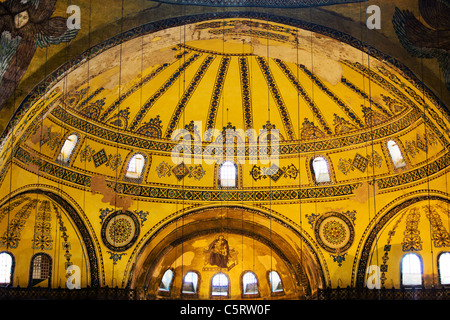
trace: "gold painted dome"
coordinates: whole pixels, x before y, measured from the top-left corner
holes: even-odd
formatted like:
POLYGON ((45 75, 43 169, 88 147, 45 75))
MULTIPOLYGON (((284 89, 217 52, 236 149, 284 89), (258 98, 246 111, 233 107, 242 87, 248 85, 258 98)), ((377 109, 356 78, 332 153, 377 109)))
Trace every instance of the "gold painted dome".
MULTIPOLYGON (((211 279, 218 267, 226 269, 234 283, 238 283, 243 270, 251 267, 244 259, 244 249, 256 258, 256 277, 265 283, 274 258, 285 285, 286 298, 302 298, 328 286, 364 285, 366 268, 382 247, 373 240, 380 236, 383 243, 397 243, 388 257, 401 259, 403 248, 397 245, 407 238, 400 235, 390 237, 389 230, 408 230, 407 220, 416 219, 414 208, 421 214, 422 228, 428 216, 437 227, 448 225, 447 188, 449 117, 439 99, 421 83, 413 73, 388 56, 340 32, 287 19, 265 20, 262 14, 225 14, 222 19, 210 15, 160 22, 133 29, 94 47, 54 72, 24 100, 5 133, 0 154, 2 200, 0 209, 7 213, 8 203, 17 204, 14 214, 29 206, 62 212, 64 224, 74 221, 67 233, 82 250, 71 261, 87 261, 85 284, 103 285, 116 281, 121 287, 150 288, 152 297, 157 297, 164 269, 178 270, 180 260, 199 272, 202 279, 211 279), (207 131, 216 129, 215 142, 223 140, 225 130, 279 131, 280 141, 275 164, 260 161, 252 162, 252 143, 244 138, 243 149, 227 164, 234 170, 231 178, 221 174, 221 166, 227 162, 209 163, 200 158, 211 145, 207 131), (230 255, 222 267, 211 265, 207 252, 224 234, 228 236, 230 255), (190 133, 192 156, 176 163, 172 157, 174 148, 179 145, 179 129, 190 133), (431 198, 434 212, 423 209, 431 198), (273 249, 275 258, 266 254, 273 249)), ((399 266, 392 263, 384 274, 386 283, 398 283, 399 266)), ((208 299, 209 280, 201 284, 200 299, 208 299)), ((175 280, 179 296, 182 280, 180 272, 175 280)), ((229 297, 241 298, 238 284, 229 297)), ((448 234, 439 228, 439 232, 448 248, 448 234)), ((263 139, 260 135, 256 151, 261 152, 263 139)), ((262 297, 271 294, 266 284, 262 297)), ((50 227, 55 228, 58 220, 52 219, 50 227)))

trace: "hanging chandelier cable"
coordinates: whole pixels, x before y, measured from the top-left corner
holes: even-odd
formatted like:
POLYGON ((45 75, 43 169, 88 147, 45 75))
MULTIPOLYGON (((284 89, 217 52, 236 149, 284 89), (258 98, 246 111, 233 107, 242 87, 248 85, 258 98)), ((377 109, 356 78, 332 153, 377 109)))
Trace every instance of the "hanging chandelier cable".
MULTIPOLYGON (((124 26, 124 0, 121 1, 120 34, 119 57, 119 64, 118 87, 118 98, 120 99, 122 92, 122 82, 123 58, 124 26)), ((117 287, 117 280, 115 277, 115 266, 117 262, 115 254, 117 253, 111 252, 111 288, 117 287)), ((119 179, 117 170, 115 170, 113 187, 114 193, 114 212, 117 212, 118 209, 117 202, 119 198, 118 191, 118 181, 119 179)), ((115 146, 116 144, 116 155, 119 154, 119 141, 120 129, 118 125, 116 128, 115 146)), ((117 228, 113 228, 112 240, 114 248, 116 245, 116 236, 117 228)), ((117 215, 114 215, 112 219, 111 225, 115 225, 117 219, 117 215)), ((120 114, 120 104, 118 104, 118 114, 120 114)), ((129 161, 133 160, 133 154, 129 161)), ((126 210, 123 207, 122 210, 126 210)))
MULTIPOLYGON (((181 221, 181 239, 183 239, 181 242, 181 282, 183 285, 184 279, 184 224, 185 202, 186 199, 185 194, 185 181, 186 177, 185 175, 181 181, 182 186, 181 187, 182 194, 183 194, 181 202, 181 208, 182 212, 181 221)), ((186 24, 183 24, 183 50, 186 50, 186 24)), ((186 129, 186 105, 182 113, 183 119, 182 124, 183 128, 181 129, 186 129)), ((183 95, 186 89, 186 72, 183 72, 183 95)), ((186 6, 182 4, 182 17, 186 16, 186 6)), ((195 138, 195 126, 191 138, 195 138)), ((183 54, 184 59, 186 62, 186 56, 187 55, 183 54)), ((183 158, 184 156, 184 149, 183 151, 183 158)), ((188 147, 191 148, 192 144, 188 147)), ((184 136, 183 139, 184 142, 184 136)))

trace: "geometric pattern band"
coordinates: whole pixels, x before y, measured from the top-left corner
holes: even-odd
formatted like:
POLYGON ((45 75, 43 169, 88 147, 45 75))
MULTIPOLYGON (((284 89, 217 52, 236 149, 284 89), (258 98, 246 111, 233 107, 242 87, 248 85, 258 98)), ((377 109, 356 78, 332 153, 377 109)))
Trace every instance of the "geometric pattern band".
MULTIPOLYGON (((117 181, 117 185, 112 178, 111 183, 115 183, 117 192, 130 195, 144 197, 177 200, 206 201, 276 201, 317 198, 330 197, 349 196, 353 194, 355 189, 359 187, 361 183, 316 187, 304 187, 296 189, 248 190, 178 190, 167 188, 144 185, 138 185, 117 181)), ((81 173, 45 160, 33 157, 30 153, 21 147, 18 147, 15 153, 14 158, 22 163, 22 167, 26 168, 30 164, 38 166, 40 174, 45 175, 64 180, 67 182, 86 187, 89 187, 91 183, 91 176, 81 173)), ((450 153, 447 153, 434 161, 419 168, 390 177, 382 178, 377 180, 379 189, 384 189, 414 182, 432 175, 446 168, 450 165, 450 153)))

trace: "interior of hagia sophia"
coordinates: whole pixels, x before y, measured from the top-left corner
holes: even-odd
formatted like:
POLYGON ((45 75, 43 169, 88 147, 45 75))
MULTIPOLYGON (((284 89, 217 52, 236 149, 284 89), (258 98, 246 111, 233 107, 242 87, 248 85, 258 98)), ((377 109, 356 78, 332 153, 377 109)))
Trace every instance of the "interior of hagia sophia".
POLYGON ((450 176, 448 172, 450 161, 450 36, 450 3, 446 0, 319 0, 152 1, 144 0, 112 1, 6 0, 0 3, 0 133, 0 298, 9 299, 70 296, 92 299, 109 296, 119 299, 222 299, 325 300, 345 297, 403 299, 450 299, 450 176))

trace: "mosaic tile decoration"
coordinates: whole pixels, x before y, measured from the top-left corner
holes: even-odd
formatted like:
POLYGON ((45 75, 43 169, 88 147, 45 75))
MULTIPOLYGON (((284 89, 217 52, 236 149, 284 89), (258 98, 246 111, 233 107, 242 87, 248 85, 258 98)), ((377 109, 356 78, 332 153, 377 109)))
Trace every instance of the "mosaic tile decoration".
POLYGON ((40 202, 41 201, 37 199, 33 199, 22 207, 9 222, 8 228, 4 233, 2 237, 0 237, 0 247, 4 247, 14 249, 18 247, 21 239, 21 232, 24 228, 27 220, 33 211, 40 202))
POLYGON ((285 63, 279 59, 273 60, 276 62, 288 79, 297 90, 306 103, 310 108, 312 112, 323 129, 326 133, 330 135, 332 134, 332 130, 326 122, 324 117, 321 111, 317 106, 312 98, 308 95, 306 91, 301 84, 296 78, 293 73, 285 63))
POLYGON ((173 168, 172 171, 174 175, 175 175, 178 180, 182 180, 185 176, 189 174, 190 170, 189 169, 184 163, 180 163, 180 164, 173 168))
POLYGON ((167 176, 172 176, 172 172, 179 181, 186 177, 193 178, 197 180, 201 180, 201 179, 206 173, 206 172, 201 164, 195 165, 186 166, 184 163, 180 163, 180 164, 174 167, 163 161, 156 168, 156 172, 159 178, 167 176))
POLYGON ((248 58, 244 57, 239 59, 239 64, 241 81, 242 95, 243 99, 242 103, 243 103, 244 122, 247 129, 253 128, 253 116, 252 105, 250 76, 248 58))
MULTIPOLYGON (((348 217, 340 213, 332 212, 321 216, 316 220, 314 228, 314 233, 317 241, 322 248, 331 253, 340 255, 349 249, 353 242, 355 234, 353 226, 348 217)), ((340 263, 343 261, 338 261, 336 262, 340 263)))
POLYGON ((154 104, 176 81, 183 73, 182 72, 190 65, 200 57, 200 54, 195 54, 191 57, 178 68, 169 78, 146 102, 135 117, 132 122, 129 129, 131 130, 135 130, 149 110, 154 104))
POLYGON ((286 131, 288 135, 290 140, 295 140, 294 128, 290 117, 288 109, 285 104, 281 95, 278 87, 275 81, 269 66, 268 62, 265 58, 261 57, 255 57, 262 72, 266 79, 267 85, 268 85, 273 98, 277 106, 286 131))
POLYGON ((140 230, 140 224, 135 214, 128 211, 117 211, 106 218, 102 226, 101 235, 103 243, 111 250, 118 252, 124 251, 130 248, 138 238, 140 230))
POLYGON ((268 19, 272 22, 277 23, 281 23, 316 32, 323 35, 329 36, 364 51, 381 60, 383 60, 402 71, 409 81, 434 103, 437 108, 444 112, 444 117, 450 117, 445 111, 445 106, 436 95, 421 82, 414 73, 397 60, 381 52, 375 48, 366 46, 368 45, 343 33, 326 27, 295 19, 282 17, 264 13, 240 12, 224 12, 212 14, 210 13, 168 19, 150 23, 137 27, 127 32, 123 35, 117 35, 95 46, 69 61, 63 65, 47 77, 46 80, 37 85, 29 95, 25 98, 16 111, 13 117, 2 134, 2 138, 5 138, 18 123, 23 116, 40 98, 42 94, 46 93, 55 83, 63 78, 69 71, 106 50, 123 42, 131 40, 137 37, 171 27, 175 27, 185 24, 202 22, 212 19, 239 18, 268 19))
POLYGON ((221 96, 223 92, 224 82, 231 60, 230 57, 223 57, 217 74, 213 92, 211 98, 210 104, 206 121, 206 129, 211 129, 215 127, 216 119, 221 96))
MULTIPOLYGON (((423 211, 430 222, 431 226, 432 239, 434 247, 438 248, 450 246, 450 235, 441 219, 440 215, 437 211, 435 207, 431 206, 422 206, 423 211)), ((445 210, 444 213, 448 213, 445 210)))
POLYGON ((184 93, 175 109, 165 134, 165 139, 170 139, 172 134, 175 129, 186 106, 199 84, 209 67, 212 63, 215 58, 213 55, 208 55, 204 60, 193 78, 187 87, 184 93))
POLYGON ((103 149, 97 152, 88 145, 86 145, 80 152, 80 160, 81 162, 85 161, 89 162, 93 161, 96 168, 104 164, 110 168, 115 171, 122 164, 122 160, 120 154, 107 155, 105 150, 103 149))
POLYGON ((404 252, 415 251, 422 251, 422 241, 420 235, 420 231, 418 227, 420 220, 421 215, 417 208, 412 208, 409 212, 406 219, 406 229, 404 232, 404 238, 402 244, 402 249, 404 252))
MULTIPOLYGON (((307 152, 322 151, 330 149, 341 148, 370 141, 373 139, 378 139, 395 134, 406 128, 423 116, 419 111, 413 110, 396 122, 380 128, 374 128, 371 133, 356 134, 348 136, 328 139, 321 141, 312 141, 280 143, 280 154, 295 154, 301 152, 307 152)), ((55 106, 51 114, 57 119, 76 129, 109 141, 128 145, 135 148, 167 152, 171 152, 173 148, 174 144, 169 142, 144 139, 140 137, 126 134, 124 133, 120 134, 115 131, 109 130, 96 125, 85 120, 74 116, 59 106, 55 106)), ((436 135, 446 143, 445 137, 442 134, 436 135)), ((430 126, 434 127, 431 122, 430 126)), ((248 149, 245 153, 248 154, 248 149)))
POLYGON ((53 242, 51 234, 51 221, 52 215, 50 203, 48 200, 43 200, 38 209, 36 213, 35 224, 35 231, 34 236, 32 240, 32 248, 40 250, 51 250, 53 247, 53 242))
POLYGON ((294 164, 287 165, 280 168, 274 164, 270 167, 262 167, 254 165, 250 171, 250 175, 253 179, 255 181, 263 179, 269 178, 276 182, 282 177, 292 179, 296 179, 300 171, 296 168, 294 164))

